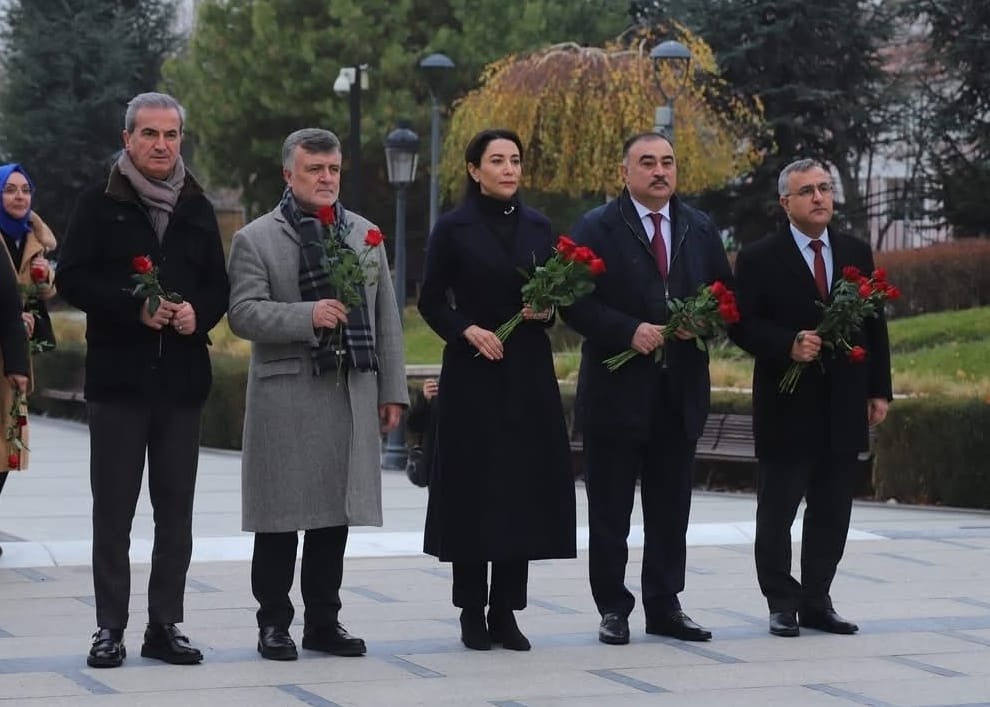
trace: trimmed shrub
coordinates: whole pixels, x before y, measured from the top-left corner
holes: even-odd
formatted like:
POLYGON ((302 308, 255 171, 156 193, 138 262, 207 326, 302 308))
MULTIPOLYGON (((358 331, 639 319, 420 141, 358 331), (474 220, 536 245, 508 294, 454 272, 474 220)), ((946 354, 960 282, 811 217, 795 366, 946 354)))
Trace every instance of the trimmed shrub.
POLYGON ((227 355, 212 355, 213 383, 203 411, 200 437, 202 445, 222 449, 241 449, 247 378, 249 359, 241 356, 227 355))
POLYGON ((902 297, 888 304, 888 316, 899 317, 923 313, 973 308, 990 304, 990 239, 968 239, 916 249, 878 252, 875 256, 876 265, 887 270, 889 278, 902 292, 902 297))
POLYGON ((873 481, 876 497, 881 500, 893 498, 903 502, 955 506, 971 508, 990 508, 990 402, 977 399, 930 398, 899 399, 892 404, 887 420, 877 428, 873 481))

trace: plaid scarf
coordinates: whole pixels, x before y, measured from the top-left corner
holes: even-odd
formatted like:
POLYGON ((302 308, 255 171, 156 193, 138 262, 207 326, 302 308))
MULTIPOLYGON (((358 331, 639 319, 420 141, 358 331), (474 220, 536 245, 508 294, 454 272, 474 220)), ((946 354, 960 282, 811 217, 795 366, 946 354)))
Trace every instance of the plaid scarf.
MULTIPOLYGON (((314 376, 319 376, 324 371, 335 370, 340 371, 344 366, 360 371, 374 371, 378 369, 378 365, 367 307, 365 288, 360 288, 362 303, 348 312, 348 323, 339 325, 340 331, 323 329, 319 330, 319 343, 310 350, 314 376)), ((319 220, 303 212, 287 187, 280 204, 280 210, 288 222, 300 237, 300 261, 299 282, 302 301, 317 301, 321 299, 336 299, 337 295, 330 283, 325 266, 326 254, 322 241, 327 234, 319 220)), ((344 210, 339 201, 334 206, 336 227, 330 228, 343 247, 350 248, 339 234, 346 233, 347 227, 344 222, 344 210)))

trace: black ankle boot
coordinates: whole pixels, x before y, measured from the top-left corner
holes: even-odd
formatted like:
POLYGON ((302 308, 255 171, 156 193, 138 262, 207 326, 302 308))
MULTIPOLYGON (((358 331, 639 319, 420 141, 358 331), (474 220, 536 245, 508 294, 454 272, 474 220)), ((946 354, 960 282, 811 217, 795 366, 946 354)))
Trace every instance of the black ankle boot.
POLYGON ((461 631, 461 639, 466 647, 476 650, 491 650, 491 639, 485 621, 484 610, 480 607, 462 609, 460 617, 461 631))
POLYGON ((492 643, 501 643, 507 649, 521 651, 528 651, 532 648, 530 642, 520 630, 516 622, 513 612, 509 610, 502 611, 498 610, 490 610, 487 617, 490 637, 492 643))

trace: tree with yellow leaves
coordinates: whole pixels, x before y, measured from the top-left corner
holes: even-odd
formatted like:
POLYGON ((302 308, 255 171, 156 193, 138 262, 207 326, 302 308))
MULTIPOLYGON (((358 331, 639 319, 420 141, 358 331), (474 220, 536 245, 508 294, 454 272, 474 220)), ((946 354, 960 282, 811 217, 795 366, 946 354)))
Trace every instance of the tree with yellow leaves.
MULTIPOLYGON (((631 37, 604 48, 582 47, 570 42, 522 55, 510 55, 487 66, 480 86, 456 103, 443 151, 442 181, 445 192, 451 196, 462 184, 464 147, 477 131, 490 127, 504 127, 517 131, 525 147, 525 182, 533 189, 576 196, 593 192, 614 197, 622 188, 618 167, 620 147, 626 137, 652 128, 655 106, 666 103, 649 52, 652 37, 641 29, 631 37)), ((676 143, 679 166, 679 192, 696 193, 723 185, 755 165, 761 159, 752 139, 762 128, 762 111, 756 99, 747 106, 722 89, 713 53, 704 40, 677 26, 678 38, 693 54, 687 85, 676 101, 676 143)))

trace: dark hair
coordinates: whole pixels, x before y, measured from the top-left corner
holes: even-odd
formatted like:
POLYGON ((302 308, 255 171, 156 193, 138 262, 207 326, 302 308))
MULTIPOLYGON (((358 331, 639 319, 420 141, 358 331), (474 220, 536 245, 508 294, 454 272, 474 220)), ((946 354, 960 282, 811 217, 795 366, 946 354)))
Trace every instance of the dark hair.
POLYGON ((468 164, 480 167, 483 155, 489 143, 497 139, 504 139, 509 140, 515 144, 519 150, 520 160, 523 156, 523 146, 518 134, 511 130, 499 128, 492 128, 481 131, 472 138, 466 147, 464 157, 465 161, 466 181, 464 199, 480 194, 480 186, 471 176, 467 168, 468 164))
POLYGON ((653 130, 638 133, 627 138, 622 147, 622 160, 624 164, 627 159, 631 148, 640 141, 649 140, 661 139, 665 141, 673 148, 674 146, 672 138, 664 132, 653 130))

